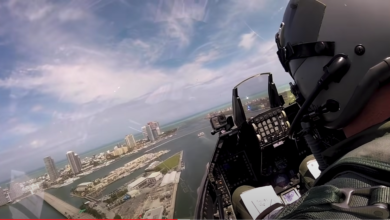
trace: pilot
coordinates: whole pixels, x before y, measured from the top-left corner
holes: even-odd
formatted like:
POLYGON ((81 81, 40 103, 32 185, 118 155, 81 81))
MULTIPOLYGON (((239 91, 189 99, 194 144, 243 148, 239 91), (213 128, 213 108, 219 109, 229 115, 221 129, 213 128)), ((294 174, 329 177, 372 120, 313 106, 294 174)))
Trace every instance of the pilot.
MULTIPOLYGON (((324 114, 324 126, 331 129, 342 129, 347 138, 339 143, 326 149, 316 157, 317 161, 321 160, 326 167, 316 181, 305 166, 308 158, 301 164, 300 172, 309 190, 298 201, 283 207, 276 207, 267 213, 263 213, 257 218, 276 218, 345 219, 358 219, 389 218, 390 192, 390 132, 390 27, 387 23, 390 18, 390 1, 378 0, 290 0, 286 7, 282 23, 276 37, 278 55, 283 67, 294 80, 301 95, 307 100, 326 73, 335 74, 325 89, 321 90, 313 101, 312 106, 319 106, 330 99, 337 101, 340 107, 340 111, 324 114)), ((253 188, 249 186, 240 186, 233 194, 232 202, 238 218, 252 219, 239 196, 243 191, 253 188)))

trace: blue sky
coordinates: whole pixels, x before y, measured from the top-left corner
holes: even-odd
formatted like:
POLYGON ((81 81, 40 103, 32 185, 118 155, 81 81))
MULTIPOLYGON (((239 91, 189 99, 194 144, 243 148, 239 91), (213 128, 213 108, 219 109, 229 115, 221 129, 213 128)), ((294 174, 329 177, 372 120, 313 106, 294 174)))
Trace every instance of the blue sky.
POLYGON ((50 155, 57 161, 64 158, 67 150, 82 152, 123 137, 129 133, 136 133, 146 122, 154 120, 164 124, 230 101, 231 89, 240 81, 259 72, 273 72, 276 83, 280 85, 292 81, 277 60, 274 38, 288 0, 223 0, 169 0, 165 1, 151 0, 119 0, 21 1, 0 1, 0 157, 0 180, 7 179, 11 170, 26 171, 43 166, 43 157, 50 155))

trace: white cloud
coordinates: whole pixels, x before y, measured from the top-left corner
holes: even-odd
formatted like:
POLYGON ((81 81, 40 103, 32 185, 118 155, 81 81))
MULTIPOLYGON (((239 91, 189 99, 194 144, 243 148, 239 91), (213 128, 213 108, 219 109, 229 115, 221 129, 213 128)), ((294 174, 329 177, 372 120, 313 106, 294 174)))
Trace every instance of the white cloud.
POLYGON ((31 110, 33 112, 37 112, 42 110, 44 108, 40 105, 36 105, 32 107, 31 110))
POLYGON ((248 50, 248 49, 252 48, 252 47, 254 44, 257 36, 255 32, 249 32, 251 33, 243 34, 241 37, 241 39, 238 45, 238 46, 248 50))
POLYGON ((59 20, 63 22, 72 21, 80 20, 81 19, 85 18, 85 13, 79 9, 64 9, 66 10, 61 10, 59 14, 58 15, 59 20))
POLYGON ((38 148, 43 147, 46 143, 46 141, 44 140, 33 140, 32 142, 31 140, 30 146, 33 148, 38 148))
POLYGON ((8 133, 15 135, 24 135, 32 133, 38 130, 39 128, 39 127, 33 124, 29 124, 27 123, 25 124, 17 124, 13 127, 8 130, 8 133))
POLYGON ((30 21, 37 21, 44 18, 45 17, 52 11, 53 7, 47 2, 43 0, 39 0, 35 1, 32 3, 27 1, 19 0, 10 0, 9 2, 8 0, 6 5, 10 12, 14 15, 21 19, 26 19, 30 21))
MULTIPOLYGON (((146 35, 137 32, 137 21, 125 21, 121 24, 111 21, 103 21, 105 15, 96 16, 87 9, 99 10, 107 3, 89 3, 85 10, 77 0, 63 9, 52 3, 47 12, 29 11, 29 17, 19 7, 10 18, 10 24, 0 24, 0 35, 7 34, 19 53, 32 58, 27 61, 19 60, 11 74, 0 78, 0 88, 9 90, 13 98, 8 106, 3 107, 5 112, 14 118, 3 125, 5 131, 22 136, 16 146, 36 148, 31 154, 65 151, 70 148, 85 149, 95 147, 107 141, 138 129, 148 120, 160 120, 165 123, 198 112, 213 106, 218 102, 226 102, 230 100, 232 87, 242 80, 259 72, 272 72, 276 81, 286 82, 284 73, 277 59, 273 41, 256 41, 254 33, 249 33, 241 17, 246 15, 248 11, 257 13, 264 1, 236 1, 231 4, 225 3, 229 8, 216 20, 207 20, 206 0, 192 1, 160 1, 160 5, 152 10, 146 10, 153 19, 149 21, 154 34, 146 35), (38 111, 42 114, 46 114, 51 120, 42 128, 32 124, 19 124, 24 118, 17 115, 18 111, 24 116, 34 118, 30 112, 38 111), (28 96, 40 98, 25 103, 23 99, 28 96), (172 54, 176 55, 165 67, 162 63, 166 59, 170 59, 172 54), (227 22, 225 29, 218 25, 220 21, 227 22), (75 5, 83 11, 71 11, 75 5), (25 22, 31 18, 35 22, 25 22), (199 26, 206 28, 198 31, 199 26), (119 29, 115 29, 115 25, 119 25, 119 29), (21 113, 21 105, 25 105, 21 113), (228 58, 223 62, 222 58, 228 58)), ((142 30, 150 31, 149 26, 142 26, 142 30)), ((38 4, 31 1, 26 1, 22 4, 38 4)), ((216 15, 210 12, 209 17, 216 15)))

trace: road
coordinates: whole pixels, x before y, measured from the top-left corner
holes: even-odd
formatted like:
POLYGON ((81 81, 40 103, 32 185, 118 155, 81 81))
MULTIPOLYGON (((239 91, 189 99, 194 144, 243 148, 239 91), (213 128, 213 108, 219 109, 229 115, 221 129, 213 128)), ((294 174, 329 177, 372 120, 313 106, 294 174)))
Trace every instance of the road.
POLYGON ((66 217, 70 215, 72 219, 95 219, 94 217, 89 214, 85 213, 79 213, 79 209, 48 193, 44 192, 39 192, 35 195, 37 195, 63 215, 66 217))

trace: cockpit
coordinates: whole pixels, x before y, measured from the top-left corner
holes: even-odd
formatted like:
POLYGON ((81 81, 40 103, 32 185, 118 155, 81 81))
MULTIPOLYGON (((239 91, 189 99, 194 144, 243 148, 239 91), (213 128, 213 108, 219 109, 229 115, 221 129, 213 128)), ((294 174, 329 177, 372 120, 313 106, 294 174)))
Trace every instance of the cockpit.
MULTIPOLYGON (((298 134, 294 139, 288 138, 290 125, 299 109, 298 103, 294 101, 298 98, 291 93, 291 88, 284 88, 285 91, 278 91, 272 79, 272 73, 254 75, 240 83, 233 89, 232 102, 233 114, 229 115, 220 114, 210 118, 210 122, 213 129, 212 133, 219 136, 212 159, 208 164, 202 183, 198 190, 198 199, 195 214, 195 219, 237 219, 232 202, 232 195, 238 187, 247 185, 255 188, 266 186, 271 186, 284 205, 289 204, 297 200, 306 190, 305 184, 299 170, 300 163, 311 153, 305 141, 301 141, 298 134)), ((327 142, 337 141, 343 138, 342 134, 336 133, 329 133, 320 140, 327 142)))

